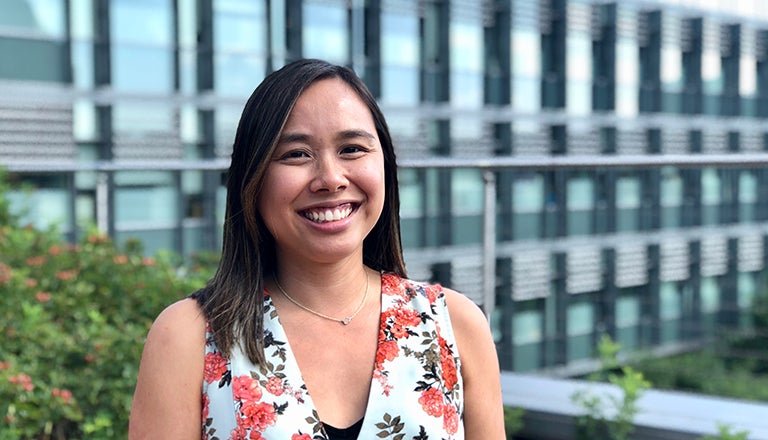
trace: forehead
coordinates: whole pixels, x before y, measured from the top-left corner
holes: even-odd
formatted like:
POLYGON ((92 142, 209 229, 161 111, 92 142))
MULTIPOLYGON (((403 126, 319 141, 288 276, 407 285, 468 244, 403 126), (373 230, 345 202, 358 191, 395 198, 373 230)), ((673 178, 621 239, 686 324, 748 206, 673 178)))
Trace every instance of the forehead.
POLYGON ((343 121, 350 124, 362 124, 374 126, 373 117, 370 109, 353 87, 340 78, 331 78, 317 81, 306 88, 299 96, 288 117, 287 126, 303 125, 314 123, 322 123, 327 125, 343 121))

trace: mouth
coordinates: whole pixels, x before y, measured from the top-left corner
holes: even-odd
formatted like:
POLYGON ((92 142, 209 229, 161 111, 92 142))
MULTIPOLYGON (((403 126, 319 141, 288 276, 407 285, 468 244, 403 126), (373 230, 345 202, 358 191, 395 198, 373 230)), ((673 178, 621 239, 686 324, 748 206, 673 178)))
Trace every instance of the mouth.
POLYGON ((325 223, 337 221, 344 219, 350 216, 357 206, 350 203, 346 203, 332 208, 328 207, 324 208, 315 208, 302 211, 300 215, 315 223, 325 223))

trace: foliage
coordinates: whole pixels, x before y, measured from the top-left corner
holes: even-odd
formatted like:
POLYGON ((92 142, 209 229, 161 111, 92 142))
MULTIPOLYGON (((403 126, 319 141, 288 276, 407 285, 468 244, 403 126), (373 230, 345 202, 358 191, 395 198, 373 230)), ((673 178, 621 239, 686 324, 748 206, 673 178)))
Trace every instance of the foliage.
POLYGON ((504 418, 506 437, 507 440, 511 440, 514 438, 514 434, 522 430, 523 426, 523 422, 524 408, 504 406, 504 418))
POLYGON ((581 390, 574 393, 571 397, 575 404, 583 408, 586 414, 577 417, 577 438, 584 439, 590 439, 601 438, 615 440, 628 440, 634 430, 634 419, 639 410, 637 403, 643 392, 652 386, 645 378, 642 373, 629 366, 620 366, 617 355, 621 347, 607 335, 603 335, 598 345, 598 349, 600 361, 600 369, 589 377, 591 381, 607 381, 618 388, 622 393, 620 398, 612 395, 604 396, 596 395, 589 390, 581 390))
POLYGON ((758 295, 750 311, 754 327, 752 333, 728 332, 715 343, 710 345, 704 350, 663 358, 650 357, 636 362, 635 367, 642 372, 658 388, 679 390, 719 396, 768 402, 768 327, 768 295, 758 295))
POLYGON ((768 377, 764 374, 758 374, 752 370, 753 363, 745 361, 738 362, 730 362, 716 352, 710 350, 678 355, 666 358, 644 359, 636 363, 635 367, 646 375, 656 388, 678 390, 734 398, 768 402, 768 377))
POLYGON ((749 431, 738 431, 732 432, 730 426, 722 424, 718 424, 718 436, 713 436, 709 435, 702 437, 702 440, 748 440, 749 431))
POLYGON ((18 218, 12 215, 4 195, 7 185, 0 174, 0 439, 108 439, 125 437, 129 410, 144 338, 153 319, 165 306, 199 288, 209 275, 204 267, 199 265, 180 271, 178 258, 168 254, 149 257, 142 255, 141 246, 131 242, 121 250, 108 238, 93 231, 76 245, 63 242, 56 230, 41 231, 18 224, 18 218))

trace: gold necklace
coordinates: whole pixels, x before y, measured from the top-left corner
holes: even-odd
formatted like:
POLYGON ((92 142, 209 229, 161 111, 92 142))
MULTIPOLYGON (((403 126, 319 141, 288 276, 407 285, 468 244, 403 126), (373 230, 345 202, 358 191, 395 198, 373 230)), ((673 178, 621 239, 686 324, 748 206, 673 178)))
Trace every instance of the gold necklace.
POLYGON ((283 288, 280 284, 275 273, 273 277, 278 288, 285 297, 292 303, 302 309, 310 313, 325 319, 337 322, 347 326, 357 315, 362 309, 368 294, 369 286, 369 278, 366 272, 366 286, 364 294, 358 306, 352 314, 342 319, 337 318, 315 311, 293 299, 283 288))

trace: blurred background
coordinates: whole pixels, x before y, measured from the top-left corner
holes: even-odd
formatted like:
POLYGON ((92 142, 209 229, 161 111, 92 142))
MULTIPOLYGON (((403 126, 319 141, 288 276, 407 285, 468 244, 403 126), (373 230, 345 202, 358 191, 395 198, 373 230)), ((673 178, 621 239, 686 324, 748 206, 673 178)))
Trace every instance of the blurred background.
MULTIPOLYGON (((0 4, 0 162, 13 186, 6 194, 12 211, 39 230, 53 226, 72 244, 98 229, 120 246, 138 240, 146 257, 165 249, 186 258, 219 249, 225 193, 223 183, 240 110, 253 89, 269 73, 295 58, 314 57, 353 67, 376 95, 390 124, 400 164, 402 235, 410 277, 444 283, 472 297, 489 315, 503 371, 559 378, 582 377, 601 368, 599 344, 603 334, 619 344, 621 357, 650 364, 635 364, 654 384, 684 389, 687 382, 732 383, 735 372, 715 376, 709 362, 744 365, 753 384, 768 370, 766 335, 768 204, 768 2, 757 0, 620 1, 582 0, 3 0, 0 4)), ((730 396, 764 402, 758 408, 768 414, 767 396, 730 396)))

